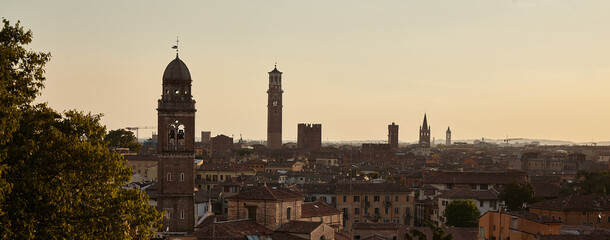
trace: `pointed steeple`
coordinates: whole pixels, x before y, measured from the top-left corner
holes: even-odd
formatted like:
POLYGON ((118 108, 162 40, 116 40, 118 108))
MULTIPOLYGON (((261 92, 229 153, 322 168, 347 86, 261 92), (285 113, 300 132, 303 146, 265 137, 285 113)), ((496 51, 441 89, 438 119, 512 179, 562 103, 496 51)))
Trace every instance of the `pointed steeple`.
POLYGON ((428 128, 427 119, 427 117, 425 113, 422 127, 423 129, 427 129, 428 128))
POLYGON ((448 127, 447 132, 448 132, 452 131, 450 129, 450 127, 448 127))

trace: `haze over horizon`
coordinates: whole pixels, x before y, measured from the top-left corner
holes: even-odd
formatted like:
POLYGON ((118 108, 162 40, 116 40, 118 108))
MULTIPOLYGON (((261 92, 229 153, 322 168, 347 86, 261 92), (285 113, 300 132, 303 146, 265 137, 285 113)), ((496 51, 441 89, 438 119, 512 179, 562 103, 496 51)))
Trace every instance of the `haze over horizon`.
MULTIPOLYGON (((454 139, 506 138, 551 139, 578 142, 598 142, 610 140, 610 129, 607 123, 610 116, 606 103, 610 102, 610 58, 609 1, 528 0, 406 1, 275 1, 181 1, 177 2, 119 1, 90 2, 70 1, 2 1, 0 14, 13 23, 20 20, 22 26, 33 31, 32 50, 53 53, 47 66, 45 87, 39 100, 58 110, 75 109, 105 114, 102 120, 109 130, 135 126, 157 126, 156 106, 161 94, 161 78, 168 63, 175 58, 174 44, 177 34, 180 39, 180 57, 189 68, 193 81, 192 94, 197 102, 196 133, 204 131, 249 139, 266 139, 268 73, 276 63, 283 76, 284 101, 283 140, 296 141, 298 123, 322 123, 322 141, 387 139, 387 125, 394 122, 400 126, 399 141, 415 142, 425 112, 432 130, 431 138, 444 139, 446 129, 450 125, 454 139)), ((156 128, 139 131, 140 139, 150 135, 156 128)))

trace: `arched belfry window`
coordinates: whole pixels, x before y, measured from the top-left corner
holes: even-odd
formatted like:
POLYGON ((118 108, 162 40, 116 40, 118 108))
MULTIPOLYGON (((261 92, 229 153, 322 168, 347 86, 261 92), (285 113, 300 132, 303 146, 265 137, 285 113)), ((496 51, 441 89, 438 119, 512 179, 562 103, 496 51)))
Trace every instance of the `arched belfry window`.
POLYGON ((168 143, 169 145, 173 145, 176 144, 176 130, 174 125, 172 124, 171 123, 168 127, 168 143))
POLYGON ((185 129, 184 125, 180 124, 177 129, 177 144, 180 145, 185 145, 185 129))

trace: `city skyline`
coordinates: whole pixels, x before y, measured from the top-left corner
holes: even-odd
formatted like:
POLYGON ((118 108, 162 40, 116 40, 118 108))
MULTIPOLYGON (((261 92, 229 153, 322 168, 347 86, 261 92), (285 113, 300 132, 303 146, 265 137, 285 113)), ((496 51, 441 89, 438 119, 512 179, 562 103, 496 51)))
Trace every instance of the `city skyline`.
MULTIPOLYGON (((180 36, 180 57, 190 69, 193 80, 193 95, 197 103, 196 132, 204 131, 249 139, 265 139, 268 75, 275 63, 283 74, 284 104, 283 141, 296 141, 297 123, 319 123, 323 125, 323 141, 387 139, 387 125, 393 122, 400 126, 399 141, 415 143, 424 114, 427 114, 432 138, 444 139, 446 127, 451 127, 453 139, 472 139, 509 137, 564 140, 579 142, 607 141, 610 130, 604 120, 610 116, 603 104, 610 99, 604 90, 610 88, 608 64, 610 32, 604 28, 610 18, 604 14, 610 7, 610 3, 594 1, 517 1, 405 2, 391 1, 379 3, 338 1, 330 3, 289 1, 200 3, 191 1, 165 5, 140 2, 81 3, 77 2, 11 2, 3 2, 2 16, 11 21, 19 21, 34 32, 34 41, 29 47, 36 51, 51 52, 53 56, 46 68, 47 81, 40 100, 59 110, 75 109, 105 115, 102 120, 109 130, 127 127, 156 125, 156 101, 161 94, 159 85, 165 66, 176 56, 172 49, 176 35, 180 36)), ((139 130, 141 139, 153 131, 139 130)))

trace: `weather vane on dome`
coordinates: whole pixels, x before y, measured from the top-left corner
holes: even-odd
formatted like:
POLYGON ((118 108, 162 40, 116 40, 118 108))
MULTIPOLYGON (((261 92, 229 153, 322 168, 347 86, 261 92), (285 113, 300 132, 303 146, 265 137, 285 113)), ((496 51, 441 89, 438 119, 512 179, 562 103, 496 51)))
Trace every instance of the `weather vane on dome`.
POLYGON ((172 46, 172 49, 176 49, 177 54, 178 52, 178 48, 179 40, 177 35, 176 45, 172 46))

